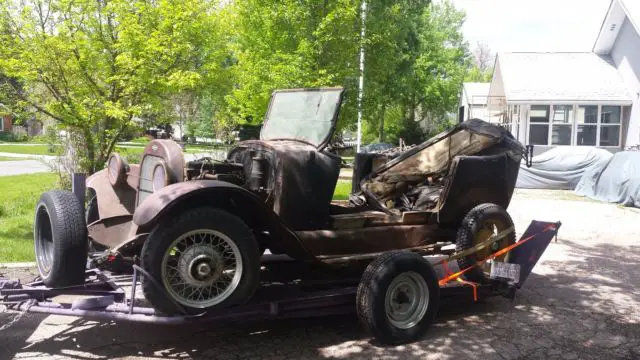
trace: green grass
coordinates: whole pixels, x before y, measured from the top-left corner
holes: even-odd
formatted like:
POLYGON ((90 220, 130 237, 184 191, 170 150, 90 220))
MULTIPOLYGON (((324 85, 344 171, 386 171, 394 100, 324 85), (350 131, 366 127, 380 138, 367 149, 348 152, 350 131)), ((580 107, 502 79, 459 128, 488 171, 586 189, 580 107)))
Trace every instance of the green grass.
POLYGON ((45 155, 55 155, 55 149, 51 149, 49 145, 44 144, 32 145, 10 145, 0 144, 0 152, 13 153, 22 154, 45 155))
POLYGON ((15 262, 34 261, 33 240, 33 213, 37 202, 42 192, 46 191, 55 187, 57 178, 55 174, 47 173, 9 176, 0 176, 0 188, 4 190, 0 191, 0 263, 7 262, 15 262))
POLYGON ((15 161, 26 160, 30 160, 30 158, 22 157, 16 157, 0 156, 0 161, 15 161))
POLYGON ((334 191, 333 200, 348 200, 351 190, 351 182, 349 181, 339 180, 334 191))

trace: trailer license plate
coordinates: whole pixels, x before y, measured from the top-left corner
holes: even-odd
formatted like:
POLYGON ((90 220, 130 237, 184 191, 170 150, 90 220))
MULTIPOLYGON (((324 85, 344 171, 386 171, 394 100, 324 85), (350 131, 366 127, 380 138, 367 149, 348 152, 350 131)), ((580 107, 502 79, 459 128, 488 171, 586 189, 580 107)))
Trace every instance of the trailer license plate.
POLYGON ((517 283, 520 279, 520 265, 516 264, 501 262, 494 261, 491 266, 490 279, 507 279, 517 283))

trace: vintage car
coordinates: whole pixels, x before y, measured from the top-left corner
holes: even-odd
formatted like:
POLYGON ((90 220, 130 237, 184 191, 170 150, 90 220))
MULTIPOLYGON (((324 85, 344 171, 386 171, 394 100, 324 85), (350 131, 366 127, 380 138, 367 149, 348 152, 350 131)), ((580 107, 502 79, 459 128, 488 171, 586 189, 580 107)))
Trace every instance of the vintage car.
MULTIPOLYGON (((371 261, 375 256, 389 251, 407 249, 413 251, 433 249, 434 244, 455 243, 458 250, 468 249, 501 232, 509 233, 482 250, 458 259, 461 268, 514 242, 513 223, 505 210, 510 202, 524 149, 505 129, 479 120, 471 120, 405 151, 391 154, 357 154, 354 171, 353 192, 348 202, 331 202, 339 175, 341 160, 329 147, 342 101, 343 88, 276 90, 271 99, 259 140, 243 141, 231 150, 223 162, 206 158, 185 162, 182 148, 172 140, 153 140, 146 146, 138 164, 127 164, 117 153, 111 156, 105 169, 90 176, 86 181, 87 192, 86 211, 72 192, 52 191, 44 194, 37 206, 35 220, 35 249, 39 272, 45 284, 52 287, 63 287, 82 283, 89 249, 92 265, 115 271, 126 271, 128 264, 139 263, 149 276, 143 276, 142 286, 146 299, 157 309, 166 313, 174 312, 176 303, 191 314, 247 302, 261 282, 261 255, 266 251, 326 269, 345 268, 347 264, 371 261)), ((479 268, 465 274, 469 280, 483 281, 489 269, 479 268)), ((420 289, 425 282, 414 279, 416 272, 406 278, 420 289)))

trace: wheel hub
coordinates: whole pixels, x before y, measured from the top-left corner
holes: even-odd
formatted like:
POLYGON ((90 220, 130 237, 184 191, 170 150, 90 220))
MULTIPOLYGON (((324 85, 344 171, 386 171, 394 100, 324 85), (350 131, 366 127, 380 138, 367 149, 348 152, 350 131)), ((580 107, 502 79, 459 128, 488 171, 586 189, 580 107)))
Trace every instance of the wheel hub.
POLYGON ((426 312, 429 304, 429 292, 425 281, 422 276, 414 272, 407 272, 399 275, 392 281, 386 293, 385 306, 386 313, 390 323, 399 328, 406 329, 412 327, 420 321, 426 312))
POLYGON ((222 301, 232 294, 239 282, 242 275, 242 260, 239 249, 225 234, 212 230, 205 229, 190 231, 174 241, 165 254, 162 265, 162 279, 168 294, 176 301, 184 305, 200 308, 210 307, 222 301))

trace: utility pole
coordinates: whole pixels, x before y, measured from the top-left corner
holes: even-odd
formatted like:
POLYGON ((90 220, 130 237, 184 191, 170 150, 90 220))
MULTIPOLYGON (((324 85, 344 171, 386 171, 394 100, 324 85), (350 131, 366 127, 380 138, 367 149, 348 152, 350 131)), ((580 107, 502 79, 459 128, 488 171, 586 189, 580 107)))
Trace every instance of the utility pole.
POLYGON ((364 44, 366 28, 366 6, 367 8, 366 0, 362 0, 361 7, 361 36, 360 53, 359 70, 360 74, 359 79, 358 100, 357 131, 357 147, 356 149, 359 154, 360 151, 361 144, 362 122, 362 103, 364 88, 364 67, 365 55, 364 44))

